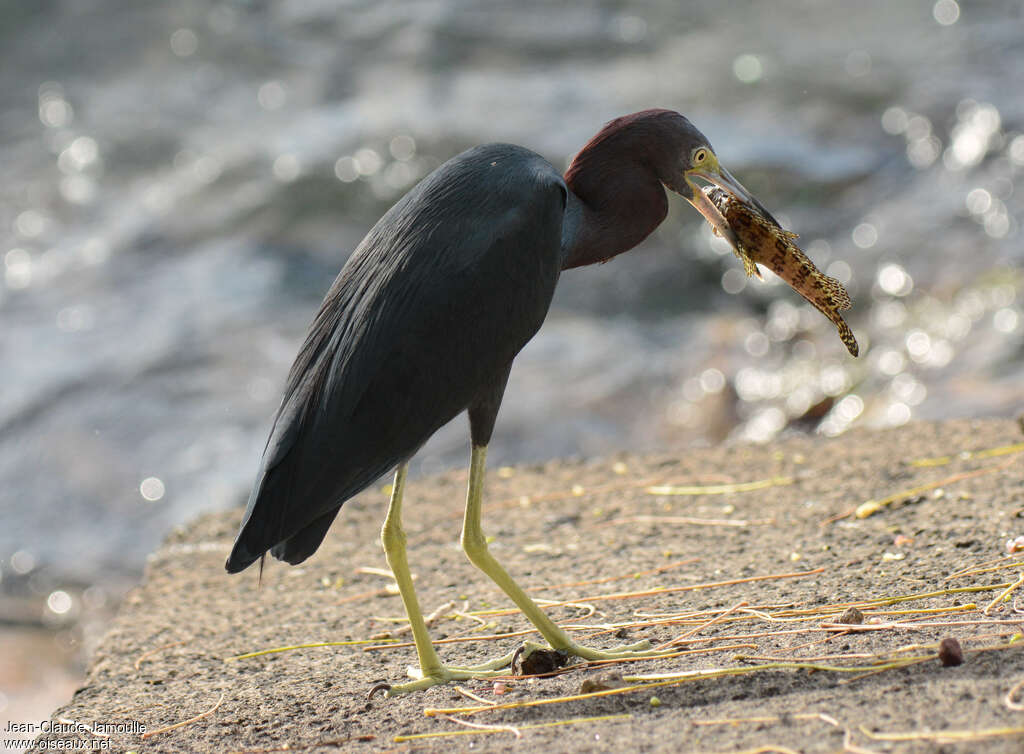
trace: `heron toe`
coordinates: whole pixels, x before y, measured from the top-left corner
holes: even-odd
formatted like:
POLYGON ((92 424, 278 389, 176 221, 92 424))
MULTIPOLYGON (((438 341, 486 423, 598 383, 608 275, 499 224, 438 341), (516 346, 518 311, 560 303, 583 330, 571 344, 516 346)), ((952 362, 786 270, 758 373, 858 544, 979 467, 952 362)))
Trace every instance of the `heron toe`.
MULTIPOLYGON (((570 641, 568 646, 555 650, 568 656, 574 656, 586 661, 600 661, 662 656, 671 653, 665 650, 652 649, 649 641, 644 640, 607 650, 596 649, 580 645, 570 641)), ((525 660, 530 654, 539 649, 548 649, 540 645, 527 642, 523 646, 521 658, 525 660)))
POLYGON ((649 641, 644 640, 608 650, 598 650, 573 643, 566 651, 587 661, 613 660, 646 657, 655 657, 671 653, 665 650, 652 649, 649 641))
POLYGON ((507 675, 506 671, 496 668, 465 668, 442 666, 425 674, 421 669, 409 666, 408 675, 415 680, 401 684, 393 685, 381 684, 370 690, 370 697, 378 690, 384 690, 386 696, 391 697, 407 693, 424 690, 431 687, 454 681, 493 677, 500 675, 507 675))

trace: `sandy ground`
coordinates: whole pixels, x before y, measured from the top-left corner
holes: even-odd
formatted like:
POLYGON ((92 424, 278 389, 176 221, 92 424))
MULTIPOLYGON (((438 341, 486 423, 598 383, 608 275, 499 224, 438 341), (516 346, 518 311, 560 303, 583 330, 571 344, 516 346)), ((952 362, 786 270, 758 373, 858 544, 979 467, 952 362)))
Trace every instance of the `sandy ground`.
MULTIPOLYGON (((401 630, 402 607, 384 575, 365 570, 386 567, 377 539, 386 496, 379 487, 349 502, 317 556, 297 568, 269 562, 259 587, 256 568, 231 578, 221 568, 241 512, 208 516, 175 533, 151 559, 144 585, 130 595, 93 661, 86 683, 52 718, 68 727, 122 724, 106 739, 84 731, 42 735, 38 743, 74 739, 102 742, 117 751, 549 751, 734 752, 742 751, 1021 752, 1024 746, 1024 649, 1024 614, 1014 593, 983 611, 1022 575, 1024 554, 1005 558, 1005 541, 1024 532, 1024 438, 1016 421, 956 421, 878 432, 856 431, 835 440, 799 437, 765 446, 737 446, 691 451, 680 457, 623 457, 491 470, 485 521, 493 552, 535 597, 573 603, 548 609, 580 642, 602 647, 645 638, 687 653, 608 667, 577 666, 552 677, 469 681, 458 685, 486 701, 482 705, 451 684, 404 697, 366 699, 373 683, 401 681, 416 653, 406 644, 369 643, 299 649, 225 661, 243 653, 302 643, 409 639, 401 630), (963 648, 964 664, 943 666, 935 647, 953 637, 963 648), (848 603, 858 603, 864 623, 842 626, 848 603), (861 519, 851 512, 868 500, 890 501, 861 519), (474 708, 466 711, 426 716, 425 709, 474 708), (396 736, 457 733, 397 742, 396 736), (650 485, 677 485, 672 496, 650 485), (468 729, 451 717, 488 728, 468 729)), ((405 493, 410 559, 434 639, 465 639, 439 645, 442 657, 453 663, 474 663, 516 647, 521 637, 487 638, 529 627, 494 585, 468 563, 457 545, 465 471, 412 482, 405 493)))

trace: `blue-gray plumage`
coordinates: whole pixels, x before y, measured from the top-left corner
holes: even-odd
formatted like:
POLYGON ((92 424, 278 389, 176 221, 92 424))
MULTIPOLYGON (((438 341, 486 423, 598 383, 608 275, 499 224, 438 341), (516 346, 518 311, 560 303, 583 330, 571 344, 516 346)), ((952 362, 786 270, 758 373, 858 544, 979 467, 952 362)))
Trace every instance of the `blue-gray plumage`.
POLYGON ((561 270, 606 260, 635 246, 664 219, 668 207, 663 185, 683 195, 727 237, 735 240, 721 215, 691 180, 697 176, 725 188, 745 201, 757 202, 720 166, 705 137, 682 116, 669 110, 648 110, 612 121, 580 151, 564 178, 542 157, 524 148, 500 143, 477 147, 452 158, 420 182, 382 217, 354 252, 326 296, 292 368, 239 533, 226 565, 228 572, 240 572, 267 552, 290 563, 299 563, 315 552, 344 502, 398 466, 395 489, 382 537, 414 630, 423 680, 391 689, 392 694, 494 669, 450 669, 439 664, 426 633, 407 571, 400 525, 401 493, 406 462, 437 429, 463 411, 468 411, 473 455, 463 543, 470 557, 516 601, 553 647, 588 658, 597 652, 575 645, 542 614, 489 555, 479 533, 479 507, 484 459, 513 359, 544 322, 561 270))
MULTIPOLYGON (((360 245, 328 293, 292 369, 240 535, 228 565, 230 571, 243 569, 266 551, 294 565, 315 552, 341 504, 409 457, 440 427, 466 408, 498 402, 514 356, 538 330, 548 310, 560 269, 561 226, 566 197, 565 183, 549 163, 530 151, 510 145, 488 145, 466 151, 427 177, 384 215, 360 245)), ((482 416, 472 424, 474 444, 485 445, 489 441, 494 416, 482 416)))

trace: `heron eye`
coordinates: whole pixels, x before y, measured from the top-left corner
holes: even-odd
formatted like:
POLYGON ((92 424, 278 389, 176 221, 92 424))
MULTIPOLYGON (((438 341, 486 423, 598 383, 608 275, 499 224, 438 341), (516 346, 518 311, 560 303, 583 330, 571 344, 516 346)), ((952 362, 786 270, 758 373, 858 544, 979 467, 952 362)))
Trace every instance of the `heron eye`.
POLYGON ((706 160, 707 156, 707 151, 702 148, 695 151, 693 157, 692 162, 694 165, 698 165, 702 163, 706 160))

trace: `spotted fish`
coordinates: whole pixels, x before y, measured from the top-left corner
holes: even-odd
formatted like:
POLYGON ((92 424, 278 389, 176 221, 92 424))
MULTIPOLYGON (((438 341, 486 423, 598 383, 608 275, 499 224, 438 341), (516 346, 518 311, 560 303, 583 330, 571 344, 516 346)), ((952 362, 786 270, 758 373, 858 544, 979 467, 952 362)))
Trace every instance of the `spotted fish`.
POLYGON ((736 237, 735 252, 743 263, 747 275, 761 277, 757 264, 761 264, 770 269, 833 322, 838 329, 839 337, 853 356, 858 356, 859 347, 853 333, 839 312, 850 308, 852 304, 849 294, 840 282, 823 274, 794 242, 797 234, 784 230, 760 211, 719 188, 710 186, 704 188, 705 193, 722 214, 736 237))

